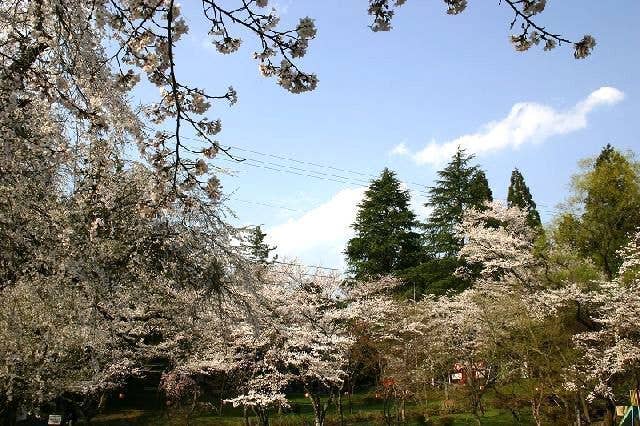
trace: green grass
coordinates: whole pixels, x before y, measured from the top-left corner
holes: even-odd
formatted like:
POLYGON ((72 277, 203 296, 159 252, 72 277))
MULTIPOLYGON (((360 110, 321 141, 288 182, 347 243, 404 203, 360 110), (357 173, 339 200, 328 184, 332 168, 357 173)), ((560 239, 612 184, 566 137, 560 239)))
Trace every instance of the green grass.
MULTIPOLYGON (((195 413, 187 419, 184 411, 149 410, 123 409, 103 414, 93 419, 90 423, 102 426, 148 425, 153 426, 174 426, 191 425, 195 426, 226 425, 243 425, 242 409, 225 406, 221 415, 212 411, 195 413)), ((383 402, 374 398, 367 393, 353 395, 351 411, 347 397, 343 401, 345 423, 349 425, 369 425, 384 424, 383 411, 383 402)), ((467 413, 443 414, 439 413, 440 401, 434 400, 427 406, 430 415, 428 421, 424 417, 423 410, 414 403, 406 403, 406 425, 477 425, 473 415, 467 413)), ((313 425, 313 411, 310 402, 302 395, 291 395, 290 399, 294 413, 283 414, 273 413, 270 418, 272 426, 313 425)), ((481 424, 489 426, 512 425, 514 421, 510 413, 505 410, 489 409, 481 419, 481 424)), ((327 426, 339 425, 339 416, 336 409, 333 405, 329 410, 326 421, 327 426)), ((531 424, 531 421, 524 420, 521 424, 531 424)), ((252 425, 258 424, 252 415, 252 425)))

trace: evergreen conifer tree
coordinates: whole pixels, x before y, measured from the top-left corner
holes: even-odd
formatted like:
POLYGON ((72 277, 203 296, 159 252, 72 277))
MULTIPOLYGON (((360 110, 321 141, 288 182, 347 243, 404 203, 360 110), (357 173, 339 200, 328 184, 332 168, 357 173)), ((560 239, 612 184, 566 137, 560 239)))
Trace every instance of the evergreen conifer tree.
POLYGON ((251 232, 249 240, 249 245, 250 255, 256 262, 263 263, 268 263, 268 261, 270 254, 277 247, 271 247, 265 242, 266 237, 266 233, 263 232, 260 225, 257 225, 251 232))
POLYGON ((483 209, 484 203, 493 199, 485 173, 476 165, 469 165, 474 156, 466 154, 464 149, 459 146, 451 161, 444 169, 437 172, 438 178, 434 187, 429 190, 429 201, 425 205, 433 210, 426 224, 427 234, 427 246, 430 254, 437 257, 445 257, 456 256, 463 243, 456 234, 455 228, 462 222, 463 211, 470 208, 483 209))
POLYGON ((410 196, 407 190, 403 190, 399 181, 393 172, 385 168, 378 179, 373 180, 366 192, 363 200, 360 204, 355 223, 352 226, 355 231, 355 236, 348 241, 346 251, 347 262, 356 279, 387 274, 393 274, 414 266, 418 263, 421 250, 420 236, 415 230, 418 225, 415 214, 409 208, 410 196))
POLYGON ((508 191, 507 202, 509 207, 517 207, 526 212, 529 226, 535 229, 539 229, 541 226, 541 219, 536 207, 536 203, 534 202, 528 186, 526 184, 523 176, 519 170, 516 167, 512 172, 508 191))
POLYGON ((439 295, 451 291, 461 291, 468 286, 469 282, 455 275, 454 271, 461 265, 456 255, 464 242, 457 236, 456 227, 462 222, 463 212, 468 208, 484 209, 485 202, 492 201, 492 194, 485 173, 476 165, 470 165, 473 155, 467 155, 462 148, 458 148, 451 161, 444 169, 439 171, 435 186, 429 189, 430 197, 426 206, 432 209, 425 227, 424 243, 422 261, 419 265, 404 272, 401 277, 412 286, 413 294, 429 293, 439 295))

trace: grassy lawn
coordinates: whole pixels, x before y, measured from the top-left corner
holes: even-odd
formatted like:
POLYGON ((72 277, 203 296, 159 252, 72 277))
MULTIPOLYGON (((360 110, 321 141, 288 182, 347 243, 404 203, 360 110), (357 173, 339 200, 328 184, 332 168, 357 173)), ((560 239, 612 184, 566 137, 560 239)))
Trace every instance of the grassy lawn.
MULTIPOLYGON (((103 414, 93 419, 90 423, 103 426, 145 425, 156 426, 176 426, 189 424, 194 426, 223 425, 243 425, 242 409, 225 406, 221 415, 212 411, 195 413, 187 420, 186 416, 182 413, 159 410, 147 410, 123 409, 103 414)), ((383 411, 383 402, 372 398, 367 394, 358 394, 353 396, 351 408, 347 399, 343 400, 345 423, 351 425, 384 424, 383 411)), ((430 405, 432 414, 427 422, 422 412, 414 403, 408 403, 406 409, 407 425, 476 425, 473 415, 463 413, 438 415, 439 401, 435 401, 430 405)), ((273 413, 271 417, 272 426, 313 425, 313 414, 310 402, 302 395, 295 395, 290 398, 293 412, 286 414, 273 413)), ((488 409, 481 421, 481 425, 511 425, 516 423, 510 413, 504 410, 488 409)), ((326 421, 326 425, 339 425, 339 417, 335 406, 330 408, 326 421)), ((529 420, 525 419, 519 424, 531 424, 529 420)), ((252 416, 252 424, 257 425, 256 419, 252 416)))

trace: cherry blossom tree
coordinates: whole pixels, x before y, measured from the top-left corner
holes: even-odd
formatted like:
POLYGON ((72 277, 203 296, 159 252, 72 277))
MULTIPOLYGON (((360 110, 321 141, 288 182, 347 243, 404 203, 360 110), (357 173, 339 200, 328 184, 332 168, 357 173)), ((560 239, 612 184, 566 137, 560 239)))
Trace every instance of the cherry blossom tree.
POLYGON ((316 426, 323 426, 327 410, 334 399, 336 390, 341 388, 345 375, 346 356, 353 339, 345 332, 345 324, 348 319, 348 312, 341 308, 339 280, 316 275, 309 277, 304 274, 304 270, 294 269, 276 270, 273 279, 278 284, 269 295, 269 302, 279 320, 286 328, 287 336, 284 351, 286 355, 285 361, 295 378, 302 386, 313 407, 316 426))
MULTIPOLYGON (((465 214, 461 225, 458 230, 465 243, 458 256, 468 263, 480 265, 479 279, 484 282, 500 281, 517 283, 529 286, 533 285, 531 278, 537 267, 536 260, 533 254, 533 245, 536 234, 527 228, 527 220, 526 213, 516 207, 509 208, 499 201, 486 203, 486 210, 469 209, 465 214)), ((461 269, 458 273, 468 272, 461 269)))
MULTIPOLYGON (((575 295, 580 293, 580 288, 566 283, 564 288, 549 288, 546 273, 555 267, 534 254, 536 233, 528 226, 526 213, 516 208, 509 208, 498 202, 492 202, 483 211, 467 210, 458 231, 465 244, 458 255, 470 266, 457 272, 468 275, 471 269, 476 277, 471 288, 459 294, 427 298, 404 310, 402 318, 391 317, 386 329, 391 338, 385 352, 388 360, 388 371, 393 373, 395 387, 406 389, 419 398, 420 387, 425 388, 425 383, 419 384, 419 377, 426 377, 436 383, 439 375, 447 377, 453 369, 462 374, 465 383, 459 389, 478 421, 484 410, 484 397, 491 388, 512 411, 517 422, 522 405, 529 406, 538 425, 558 416, 567 419, 573 416, 574 401, 578 401, 578 390, 572 390, 564 385, 576 376, 573 370, 577 362, 578 351, 572 340, 571 328, 576 326, 573 311, 575 295), (516 397, 510 397, 501 391, 516 384, 521 390, 516 397), (560 414, 554 407, 562 407, 560 414)), ((444 380, 445 398, 449 402, 448 383, 444 380)))
MULTIPOLYGON (((289 406, 284 391, 287 385, 297 383, 303 387, 313 406, 317 424, 322 426, 328 408, 334 397, 335 389, 342 383, 347 349, 351 341, 346 332, 347 311, 343 307, 339 295, 341 282, 335 277, 308 273, 305 268, 292 264, 256 264, 242 276, 243 285, 237 285, 218 297, 215 308, 204 311, 196 318, 194 329, 196 336, 193 349, 174 364, 175 375, 185 377, 214 376, 223 373, 236 384, 229 390, 225 402, 252 410, 263 426, 269 424, 269 414, 274 409, 289 406)), ((178 400, 185 396, 175 395, 178 400)))
MULTIPOLYGON (((175 0, 59 1, 12 0, 0 3, 0 287, 0 353, 0 408, 10 421, 20 409, 37 413, 43 404, 58 397, 94 401, 125 384, 132 375, 144 374, 150 362, 160 362, 168 367, 161 386, 170 400, 189 392, 194 402, 197 395, 195 376, 245 371, 247 375, 231 402, 252 407, 265 424, 270 406, 285 403, 282 389, 290 380, 303 384, 313 405, 317 424, 322 424, 329 403, 344 381, 346 357, 353 340, 346 325, 363 312, 339 297, 343 292, 336 277, 309 276, 300 269, 256 271, 248 260, 243 235, 225 223, 217 169, 208 161, 218 155, 231 155, 216 138, 223 125, 207 115, 216 102, 236 103, 238 94, 230 87, 213 95, 180 79, 175 50, 188 31, 188 23, 175 0), (135 108, 128 98, 142 77, 159 91, 159 96, 135 108), (186 144, 183 134, 185 125, 203 142, 186 144), (276 345, 281 345, 285 356, 277 354, 276 345)), ((209 27, 213 45, 223 55, 237 51, 242 42, 238 34, 247 34, 256 41, 255 57, 260 73, 294 94, 314 90, 319 78, 296 65, 317 33, 313 20, 305 16, 292 28, 284 29, 266 0, 240 0, 227 6, 216 0, 204 0, 201 15, 209 27)), ((540 30, 530 19, 544 8, 543 2, 508 2, 523 22, 523 37, 513 41, 519 50, 538 41, 566 41, 540 30)), ((392 8, 389 2, 369 1, 375 29, 388 29, 392 8)), ((576 45, 576 57, 587 56, 596 42, 586 38, 576 45)), ((447 2, 452 12, 463 11, 466 2, 447 2)))
POLYGON ((576 342, 584 351, 584 357, 578 367, 585 376, 585 380, 592 385, 590 398, 603 397, 609 401, 608 407, 615 407, 615 403, 626 400, 630 390, 640 389, 640 336, 638 332, 637 319, 640 314, 640 232, 637 232, 620 252, 623 262, 618 276, 611 281, 602 283, 598 291, 577 295, 591 307, 591 315, 596 324, 595 329, 575 335, 576 342))
POLYGON ((355 340, 351 327, 355 321, 364 322, 370 327, 379 329, 394 305, 390 297, 390 290, 400 285, 396 279, 384 278, 374 282, 364 283, 356 288, 345 288, 339 277, 306 272, 305 268, 292 264, 273 264, 261 275, 263 282, 250 297, 256 304, 251 310, 251 316, 242 322, 236 323, 235 331, 231 333, 231 352, 235 365, 234 370, 243 372, 238 396, 229 400, 232 404, 247 406, 254 410, 263 425, 268 423, 269 408, 288 406, 283 390, 287 384, 301 384, 314 409, 315 424, 320 425, 324 424, 326 413, 332 403, 341 401, 340 396, 349 367, 348 357, 355 340))
MULTIPOLYGON (((239 281, 245 262, 241 252, 229 250, 235 232, 204 206, 184 206, 178 216, 174 210, 150 207, 144 194, 154 180, 148 169, 137 164, 127 168, 99 152, 110 148, 97 142, 90 146, 85 163, 76 169, 72 188, 49 201, 48 210, 36 213, 44 216, 42 232, 31 246, 23 244, 23 257, 4 257, 5 266, 0 318, 0 331, 4 353, 2 374, 6 374, 0 399, 14 411, 17 407, 36 412, 46 402, 63 395, 99 399, 104 393, 124 385, 131 375, 143 374, 147 364, 159 360, 169 365, 175 364, 192 353, 198 344, 203 320, 212 323, 217 312, 210 307, 213 300, 239 281)), ((31 197, 9 206, 5 220, 17 217, 36 203, 31 197)), ((19 226, 14 221, 15 229, 7 228, 9 245, 22 243, 19 226)))
MULTIPOLYGON (((61 157, 72 152, 73 136, 87 132, 109 136, 138 146, 141 155, 156 171, 160 179, 170 183, 168 198, 179 197, 198 184, 214 199, 219 197, 219 181, 206 161, 222 151, 230 155, 215 138, 222 128, 220 120, 207 118, 207 114, 213 104, 224 101, 234 104, 238 97, 233 87, 214 96, 180 79, 175 54, 179 42, 188 33, 189 25, 175 0, 121 0, 109 2, 93 2, 78 0, 73 2, 15 0, 3 3, 0 9, 2 66, 0 94, 5 109, 1 118, 7 129, 3 139, 5 159, 36 155, 44 150, 61 157), (126 97, 143 76, 160 91, 159 97, 134 113, 126 97), (184 125, 190 126, 203 143, 196 146, 186 143, 181 134, 184 125), (26 130, 24 124, 35 123, 50 137, 40 138, 33 129, 26 130), (173 129, 155 131, 147 128, 148 123, 162 129, 173 129), (47 118, 43 120, 27 120, 29 115, 47 118)), ((282 29, 277 16, 263 0, 242 1, 229 5, 213 0, 202 1, 201 17, 209 27, 212 42, 220 54, 235 53, 243 42, 239 34, 246 33, 258 43, 254 55, 262 75, 274 78, 280 86, 295 94, 313 90, 319 81, 315 75, 301 70, 294 62, 306 54, 310 41, 317 35, 314 20, 303 17, 294 28, 282 29)), ((516 14, 511 26, 521 21, 522 34, 511 37, 517 49, 524 50, 543 41, 547 50, 570 41, 534 23, 533 18, 545 9, 546 2, 542 0, 520 1, 504 1, 516 14)), ((373 31, 388 30, 395 9, 406 1, 370 0, 368 11, 374 18, 373 31)), ((575 57, 586 57, 596 43, 591 36, 587 36, 575 44, 575 57)), ((447 0, 448 14, 458 14, 466 8, 467 1, 447 0)))
MULTIPOLYGON (((533 46, 543 44, 545 52, 551 50, 562 44, 574 45, 574 58, 581 59, 589 56, 596 44, 595 39, 590 35, 586 35, 579 41, 573 42, 559 34, 552 32, 535 22, 538 15, 546 9, 546 0, 504 0, 502 3, 508 7, 513 14, 513 18, 509 26, 512 31, 516 26, 519 30, 510 37, 511 42, 516 50, 521 52, 529 50, 533 46)), ((373 16, 374 20, 371 26, 373 31, 389 31, 391 27, 391 22, 397 8, 405 4, 407 0, 369 0, 369 15, 373 16)), ((468 5, 468 0, 444 0, 449 15, 457 15, 465 11, 468 5)))

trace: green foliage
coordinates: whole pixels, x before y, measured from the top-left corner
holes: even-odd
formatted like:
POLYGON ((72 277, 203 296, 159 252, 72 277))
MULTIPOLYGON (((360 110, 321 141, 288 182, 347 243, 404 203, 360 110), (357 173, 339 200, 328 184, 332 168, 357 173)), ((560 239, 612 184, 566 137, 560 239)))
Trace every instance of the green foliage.
POLYGON ((604 278, 600 270, 589 260, 584 258, 571 247, 564 244, 558 244, 549 237, 556 233, 556 227, 547 232, 541 232, 538 236, 534 244, 533 251, 534 256, 545 266, 544 282, 546 287, 553 288, 559 288, 564 287, 568 283, 576 284, 586 290, 591 289, 600 281, 604 278))
POLYGON ((607 144, 596 159, 586 163, 586 170, 574 177, 573 184, 574 196, 573 203, 579 213, 567 212, 559 218, 555 236, 558 241, 577 248, 583 256, 592 260, 609 279, 617 273, 622 261, 618 250, 628 242, 629 235, 640 225, 640 175, 638 171, 638 165, 631 156, 625 156, 607 144))
POLYGON ((467 155, 462 148, 458 148, 451 161, 443 170, 438 171, 438 179, 433 187, 429 190, 430 197, 426 207, 433 209, 425 226, 425 260, 419 265, 403 272, 402 277, 407 283, 405 292, 407 296, 426 294, 442 295, 448 291, 461 291, 468 287, 468 282, 455 276, 454 272, 461 264, 456 256, 463 244, 462 239, 457 235, 456 228, 461 224, 464 211, 469 208, 484 209, 484 203, 493 199, 485 173, 476 165, 470 165, 473 155, 467 155))
POLYGON ((406 283, 404 295, 409 298, 413 297, 414 291, 417 298, 418 296, 425 294, 443 295, 448 291, 461 291, 468 287, 468 282, 454 275, 454 273, 460 264, 457 258, 452 257, 429 259, 414 267, 402 272, 400 276, 406 283))
POLYGON ((541 224, 541 221, 539 213, 536 208, 536 203, 534 202, 528 186, 526 184, 523 176, 520 171, 516 168, 512 173, 508 190, 507 202, 509 207, 517 207, 526 212, 529 226, 536 229, 540 228, 541 224))
POLYGON ((395 273, 414 266, 418 263, 420 251, 420 235, 414 230, 418 225, 415 215, 409 208, 410 196, 408 191, 401 189, 400 184, 394 173, 385 168, 378 179, 373 180, 366 192, 363 200, 359 205, 359 210, 355 222, 352 226, 356 235, 349 241, 345 252, 350 269, 357 279, 374 276, 395 273))
POLYGON ((252 231, 250 235, 249 245, 250 255, 253 259, 260 263, 267 263, 271 252, 277 248, 275 247, 270 247, 265 241, 266 233, 262 232, 261 226, 257 225, 252 231))
MULTIPOLYGON (((97 424, 103 426, 135 425, 156 426, 180 426, 187 424, 202 426, 217 425, 243 425, 242 409, 225 406, 221 414, 214 410, 207 412, 203 411, 194 413, 188 418, 183 415, 170 415, 162 410, 145 411, 141 410, 126 410, 110 411, 91 420, 91 424, 97 424)), ((343 398, 343 412, 345 425, 373 425, 384 424, 383 400, 372 398, 368 393, 357 393, 352 396, 352 405, 347 398, 343 398)), ((454 424, 455 425, 477 425, 476 419, 468 413, 446 414, 437 408, 432 409, 427 417, 421 407, 413 401, 408 401, 406 407, 406 420, 404 424, 409 426, 454 424)), ((313 423, 312 410, 307 398, 301 395, 290 395, 293 404, 299 407, 298 413, 272 413, 270 424, 276 426, 296 426, 313 423)), ((507 409, 488 408, 480 420, 482 425, 513 425, 513 418, 507 409)), ((340 424, 340 417, 336 406, 331 406, 324 423, 329 426, 336 426, 340 424)), ((521 420, 523 424, 531 424, 531 420, 525 407, 521 420)), ((258 422, 253 413, 249 411, 249 419, 254 425, 258 422)), ((433 400, 434 407, 440 407, 440 400, 433 400)))
POLYGON ((456 235, 455 228, 461 223, 464 210, 469 208, 482 209, 485 202, 493 199, 485 174, 478 166, 469 164, 474 157, 465 153, 464 149, 459 147, 449 164, 442 170, 438 171, 438 178, 434 187, 429 189, 430 199, 426 206, 433 209, 426 225, 427 233, 427 249, 430 255, 440 257, 456 256, 463 244, 462 240, 456 235))

